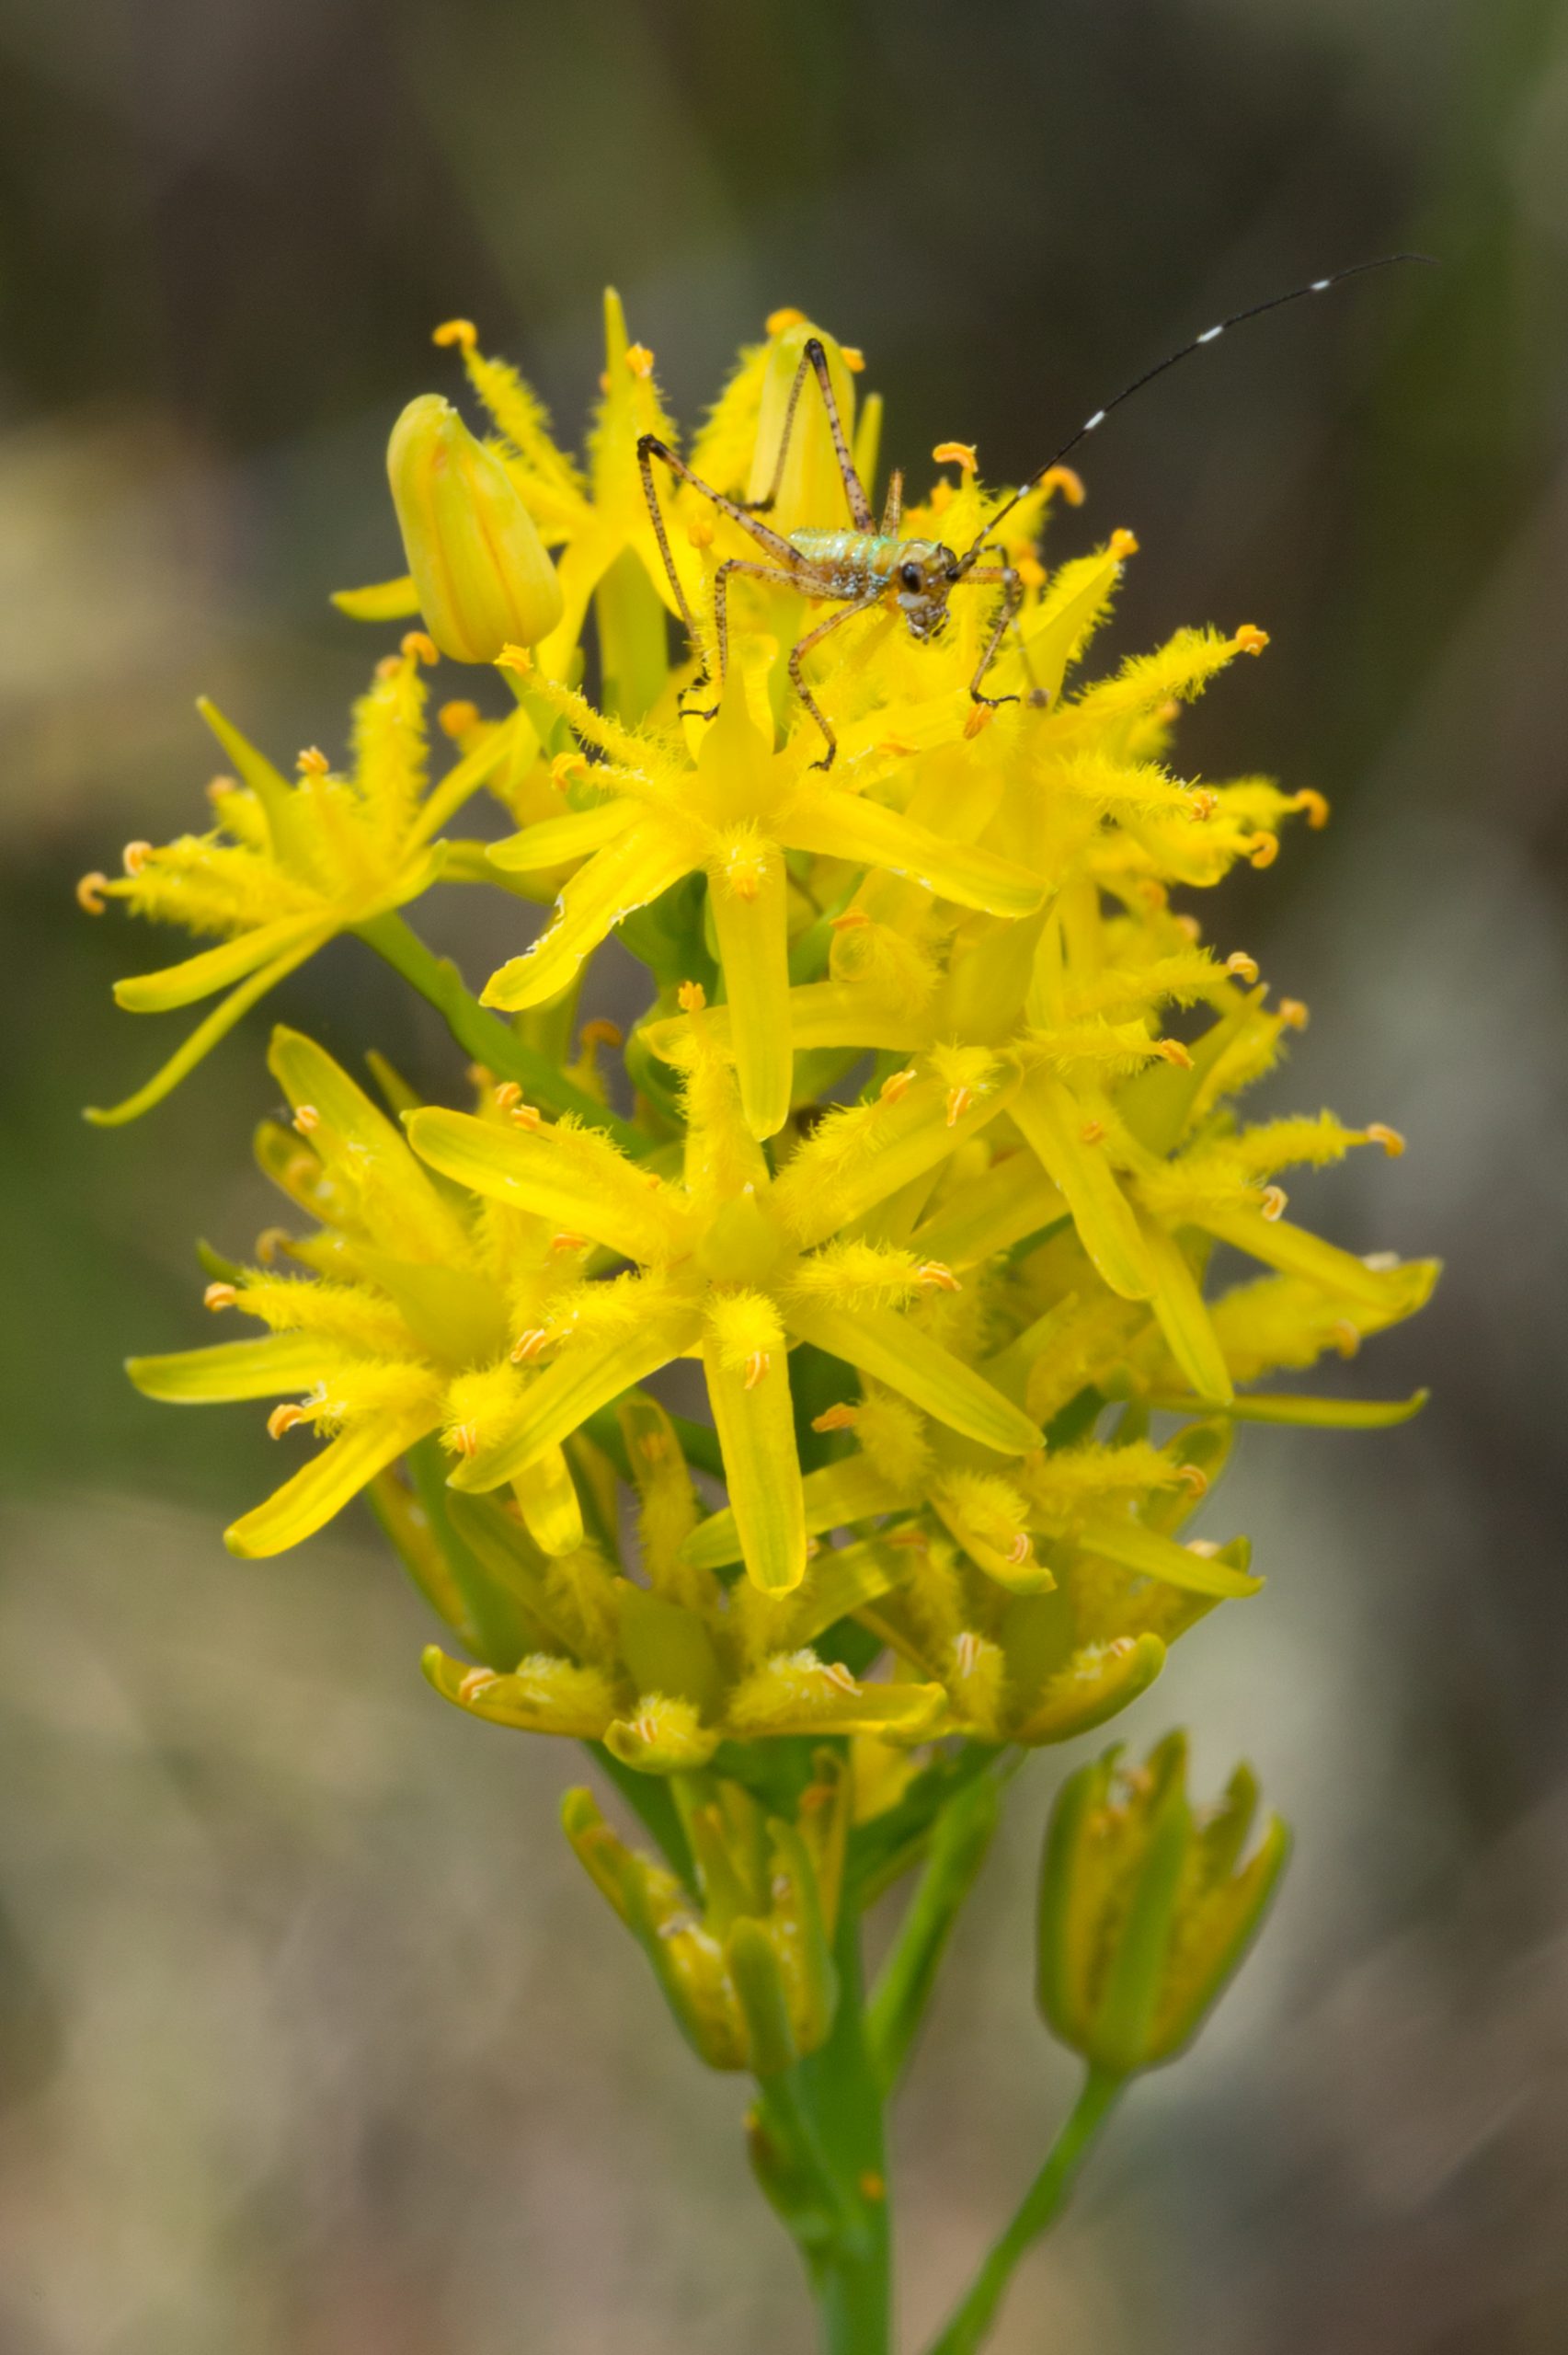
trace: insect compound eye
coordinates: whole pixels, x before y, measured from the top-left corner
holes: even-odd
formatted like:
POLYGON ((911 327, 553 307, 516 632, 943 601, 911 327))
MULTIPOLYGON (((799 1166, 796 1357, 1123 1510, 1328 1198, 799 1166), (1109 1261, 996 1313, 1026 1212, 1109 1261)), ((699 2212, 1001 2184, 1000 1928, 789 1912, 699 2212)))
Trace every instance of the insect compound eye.
POLYGON ((918 591, 922 585, 922 576, 920 567, 913 563, 906 563, 901 567, 900 577, 903 587, 907 590, 912 592, 918 591))

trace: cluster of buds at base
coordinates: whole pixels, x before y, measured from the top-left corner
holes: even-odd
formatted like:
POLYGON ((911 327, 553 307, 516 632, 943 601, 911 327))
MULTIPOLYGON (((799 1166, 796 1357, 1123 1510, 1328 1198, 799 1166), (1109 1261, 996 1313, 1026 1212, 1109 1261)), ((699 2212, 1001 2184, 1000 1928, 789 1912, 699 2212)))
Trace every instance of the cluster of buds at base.
POLYGON ((1039 1896, 1037 2001, 1052 2031, 1104 2075, 1118 2079, 1172 2060, 1192 2041, 1254 1936, 1288 1855, 1289 1838, 1282 1820, 1270 1815, 1253 1855, 1241 1865, 1259 1801, 1252 1770, 1239 1765, 1218 1806, 1204 1816, 1195 1811, 1186 1794, 1187 1738, 1178 1730, 1158 1744, 1140 1769, 1121 1769, 1119 1746, 1070 1775, 1059 1793, 1047 1833, 1039 1896))
POLYGON ((563 601, 559 580, 527 508, 498 455, 474 438, 455 410, 438 395, 425 395, 406 405, 393 431, 387 452, 388 476, 404 544, 427 628, 442 654, 466 663, 493 662, 507 644, 532 645, 549 634, 562 617, 563 601))
POLYGON ((767 1814, 753 1797, 734 1782, 705 1775, 681 1777, 674 1787, 692 1854, 695 1886, 689 1887, 664 1865, 626 1846, 604 1821, 592 1794, 580 1787, 567 1793, 561 1814, 566 1834, 592 1879, 642 1946, 681 2032, 702 2060, 713 2068, 775 2077, 827 2041, 837 2006, 838 1982, 831 1954, 853 1803, 845 1760, 824 1750, 814 1758, 814 1779, 802 1795, 795 1822, 767 1814))

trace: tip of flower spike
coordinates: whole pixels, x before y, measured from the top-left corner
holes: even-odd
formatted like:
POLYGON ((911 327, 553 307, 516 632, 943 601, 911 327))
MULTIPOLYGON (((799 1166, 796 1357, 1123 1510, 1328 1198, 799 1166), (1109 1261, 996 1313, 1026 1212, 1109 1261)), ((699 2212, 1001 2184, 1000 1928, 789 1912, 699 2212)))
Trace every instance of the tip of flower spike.
POLYGON ((1406 1149, 1406 1140, 1401 1132, 1382 1122, 1373 1122, 1367 1125, 1365 1134, 1369 1141, 1382 1144, 1389 1158, 1402 1157, 1406 1149))
POLYGON ((655 356, 651 349, 639 343, 634 343, 628 347, 625 356, 625 365, 634 375, 645 379, 651 375, 655 363, 655 356))
POLYGON ((1114 559, 1120 560, 1139 553, 1139 544, 1135 534, 1129 530, 1118 527, 1111 534, 1108 546, 1108 553, 1114 559))
POLYGON ((939 443, 933 449, 932 457, 938 464, 957 464, 966 476, 973 476, 978 468, 977 446, 950 440, 939 443))
POLYGON ((434 642, 426 632, 415 630, 406 633, 400 642, 400 650, 405 657, 416 662, 422 662, 428 667, 433 667, 440 660, 439 651, 434 642))
POLYGON ((1312 787, 1299 789, 1293 797, 1293 806, 1306 815, 1309 825, 1313 831, 1321 831, 1329 823, 1331 808, 1326 797, 1312 787))
POLYGON ((1256 626, 1243 625, 1235 632, 1233 641, 1236 651, 1258 656, 1269 643, 1268 633, 1256 626))
POLYGON ((465 318, 453 318, 441 324, 432 332, 431 343, 440 348, 456 347, 465 353, 475 349, 477 342, 477 330, 474 322, 465 318))
POLYGON ((89 914, 101 915, 106 912, 107 902, 102 895, 109 879, 100 871, 96 870, 84 875, 74 887, 77 902, 89 914))
POLYGON ((764 330, 771 337, 779 336, 798 326, 806 324, 807 314, 792 306, 783 306, 773 311, 764 320, 764 330))
POLYGON ((705 990, 700 982, 690 980, 681 982, 676 993, 678 1005, 682 1012, 692 1015, 702 1012, 706 1006, 705 990))
POLYGON ((481 716, 477 706, 473 702, 464 699, 456 699, 442 705, 437 714, 438 726, 451 741, 459 741, 480 724, 481 716))

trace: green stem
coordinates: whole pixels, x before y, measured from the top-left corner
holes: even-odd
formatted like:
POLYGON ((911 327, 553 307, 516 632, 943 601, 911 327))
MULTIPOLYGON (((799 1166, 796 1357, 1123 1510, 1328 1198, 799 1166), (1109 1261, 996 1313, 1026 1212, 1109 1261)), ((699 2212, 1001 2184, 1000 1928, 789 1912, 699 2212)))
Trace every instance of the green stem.
POLYGON ((882 2094, 866 2036, 858 1912, 845 1896, 834 1944, 841 1994, 829 2042, 801 2067, 803 2083, 828 2159, 840 2184, 845 2211, 842 2226, 818 2255, 813 2267, 819 2313, 823 2355, 890 2355, 892 2324, 891 2257, 882 2094))
POLYGON ((970 2288, 928 2355, 971 2355, 987 2335, 1016 2265, 1031 2246, 1056 2220, 1065 2205, 1079 2171, 1120 2097, 1126 2080, 1091 2066, 1077 2101, 1032 2186, 1013 2219, 985 2259, 970 2288))
POLYGON ((638 1156, 649 1148, 650 1140, 566 1078, 548 1058, 523 1041, 509 1025, 485 1008, 468 991, 452 961, 436 957, 399 913, 392 911, 356 927, 358 934, 441 1013, 454 1039, 471 1056, 501 1077, 517 1081, 531 1099, 557 1113, 570 1112, 607 1133, 628 1154, 638 1156))

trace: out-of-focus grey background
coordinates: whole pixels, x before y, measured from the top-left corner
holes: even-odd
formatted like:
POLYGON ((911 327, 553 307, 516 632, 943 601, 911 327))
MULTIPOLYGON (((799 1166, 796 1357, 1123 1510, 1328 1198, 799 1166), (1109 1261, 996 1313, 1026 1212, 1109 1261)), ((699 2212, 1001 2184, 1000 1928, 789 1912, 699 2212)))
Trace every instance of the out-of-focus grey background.
MULTIPOLYGON (((260 1025, 234 1040, 167 1106, 127 1132, 79 1124, 150 1070, 168 1037, 115 1013, 108 985, 163 943, 78 916, 72 880, 198 821, 212 761, 190 706, 208 690, 285 759, 298 745, 341 746, 345 705, 380 648, 325 602, 333 587, 397 569, 380 451, 398 407, 455 381, 429 327, 454 312, 521 362, 575 431, 600 365, 599 291, 611 277, 692 422, 733 349, 774 304, 811 309, 866 351, 896 456, 977 440, 995 477, 1037 464, 1076 418, 1217 313, 1330 267, 1415 243, 1441 271, 1393 273, 1249 330, 1116 420, 1058 549, 1136 526, 1142 553, 1116 642, 1130 649, 1180 622, 1257 620, 1275 634, 1194 716, 1186 757, 1213 775, 1262 766, 1332 797, 1327 834, 1297 833, 1268 874, 1243 875, 1216 927, 1314 1011, 1275 1101, 1406 1131, 1397 1165, 1364 1158, 1298 1189, 1315 1222, 1355 1247, 1440 1252, 1449 1262, 1435 1307, 1368 1353, 1364 1386, 1380 1395, 1431 1381, 1423 1420, 1383 1438, 1250 1432, 1211 1526, 1253 1533, 1270 1584, 1194 1636, 1127 1729, 1196 1726, 1200 1779, 1244 1750, 1300 1833, 1286 1898, 1237 1992, 1193 2059, 1146 2086, 1036 2263, 997 2344, 1006 2355, 1546 2355, 1568 2343, 1568 1758, 1561 1442, 1564 1363, 1568 19, 1561 0, 0 0, 0 885, 6 899, 0 1584, 0 2343, 9 2355, 804 2355, 809 2327, 784 2238, 753 2194, 738 2153, 740 2087, 702 2074, 675 2039, 638 1959, 563 1851, 555 1798, 578 1757, 443 1710, 421 1686, 419 1610, 351 1514, 329 1536, 275 1564, 224 1557, 222 1523, 278 1476, 258 1412, 189 1418, 139 1401, 118 1372, 129 1350, 199 1337, 191 1236, 243 1251, 266 1215, 245 1136, 269 1101, 260 1025)), ((908 2344, 933 2322, 1041 2149, 1070 2074, 1027 2006, 1026 1910, 1049 1758, 1022 1786, 961 1943, 898 2137, 908 2344)), ((273 1009, 353 1050, 377 1038, 432 1088, 452 1085, 457 1059, 352 943, 297 980, 273 1009)), ((507 920, 430 904, 475 982, 507 920)))

